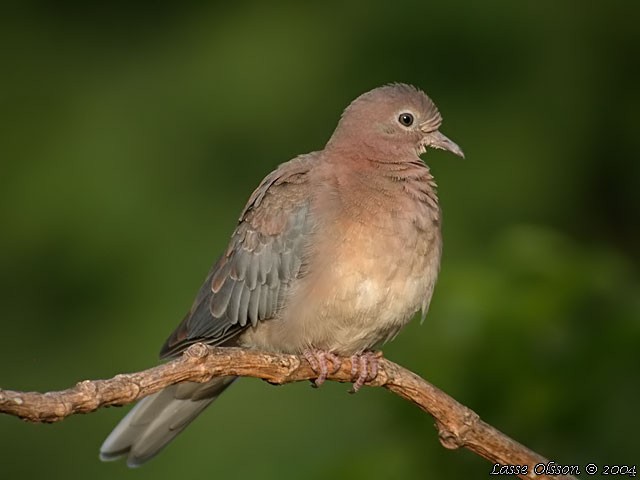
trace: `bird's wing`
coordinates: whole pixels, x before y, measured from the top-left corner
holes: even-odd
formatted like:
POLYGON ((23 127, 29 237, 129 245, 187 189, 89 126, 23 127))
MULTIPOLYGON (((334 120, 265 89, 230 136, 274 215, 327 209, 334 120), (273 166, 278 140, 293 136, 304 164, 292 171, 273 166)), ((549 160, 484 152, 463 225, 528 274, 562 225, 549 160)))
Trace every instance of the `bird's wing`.
POLYGON ((304 259, 305 249, 312 226, 309 212, 310 202, 308 175, 317 154, 313 153, 298 157, 284 164, 267 176, 251 196, 242 214, 226 251, 213 266, 196 298, 190 311, 162 347, 160 354, 162 358, 176 356, 193 343, 203 342, 213 345, 219 345, 230 339, 249 326, 273 317, 282 303, 284 296, 300 273, 304 259))

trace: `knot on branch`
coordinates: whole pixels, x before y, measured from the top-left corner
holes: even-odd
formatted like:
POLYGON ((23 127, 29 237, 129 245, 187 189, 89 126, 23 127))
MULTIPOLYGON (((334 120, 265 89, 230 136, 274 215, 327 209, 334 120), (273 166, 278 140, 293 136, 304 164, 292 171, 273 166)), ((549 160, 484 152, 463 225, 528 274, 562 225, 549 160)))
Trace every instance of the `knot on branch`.
POLYGON ((98 389, 95 381, 87 380, 79 382, 75 386, 79 393, 83 395, 90 396, 94 396, 98 393, 98 389))
POLYGON ((183 355, 188 358, 196 359, 200 360, 206 358, 211 352, 212 354, 212 349, 206 345, 202 343, 195 343, 186 350, 183 355))
POLYGON ((457 449, 466 446, 468 442, 467 437, 468 432, 473 431, 476 427, 476 425, 480 418, 473 410, 463 407, 464 411, 457 422, 453 422, 447 418, 442 421, 436 418, 436 427, 437 425, 440 443, 447 449, 457 449))

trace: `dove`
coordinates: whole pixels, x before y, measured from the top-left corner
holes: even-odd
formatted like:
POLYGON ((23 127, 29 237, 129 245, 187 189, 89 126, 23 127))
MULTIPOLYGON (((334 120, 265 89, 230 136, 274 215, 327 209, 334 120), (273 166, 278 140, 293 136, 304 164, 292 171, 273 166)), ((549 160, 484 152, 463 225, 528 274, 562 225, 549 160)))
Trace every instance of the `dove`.
MULTIPOLYGON (((316 385, 322 384, 330 371, 339 367, 340 357, 352 357, 354 392, 377 375, 377 356, 372 349, 394 338, 419 310, 425 317, 438 275, 442 248, 441 215, 434 178, 420 157, 429 148, 443 149, 464 158, 461 148, 439 131, 443 119, 433 102, 424 92, 408 84, 392 83, 360 95, 345 110, 324 149, 295 157, 266 176, 249 198, 227 247, 209 272, 189 312, 161 348, 161 359, 178 357, 189 346, 200 341, 213 346, 233 346, 264 351, 305 355, 317 375, 316 385)), ((158 453, 234 382, 235 377, 220 377, 205 383, 180 383, 141 400, 115 428, 101 446, 100 456, 103 461, 126 456, 128 466, 140 466, 158 453)))

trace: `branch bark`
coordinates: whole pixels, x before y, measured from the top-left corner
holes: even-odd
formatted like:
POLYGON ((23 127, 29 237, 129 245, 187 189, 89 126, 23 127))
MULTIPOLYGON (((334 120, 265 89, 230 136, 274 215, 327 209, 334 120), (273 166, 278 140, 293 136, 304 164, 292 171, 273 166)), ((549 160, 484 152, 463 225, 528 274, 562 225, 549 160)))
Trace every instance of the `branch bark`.
MULTIPOLYGON (((75 414, 92 412, 102 407, 128 404, 161 390, 170 385, 186 381, 203 382, 219 376, 239 376, 260 378, 272 384, 280 384, 313 379, 316 375, 305 358, 294 355, 265 353, 235 348, 214 348, 201 344, 194 344, 179 359, 139 372, 119 375, 107 380, 85 380, 66 390, 46 393, 10 391, 0 389, 0 413, 9 414, 30 422, 53 423, 75 414)), ((383 387, 411 402, 434 417, 440 443, 447 449, 466 448, 495 464, 528 466, 526 473, 511 472, 524 479, 576 479, 572 476, 538 474, 533 470, 536 465, 550 463, 547 459, 527 448, 480 419, 476 413, 412 372, 381 357, 377 377, 365 385, 383 387)), ((341 368, 327 378, 339 382, 351 382, 351 359, 343 359, 341 368)))

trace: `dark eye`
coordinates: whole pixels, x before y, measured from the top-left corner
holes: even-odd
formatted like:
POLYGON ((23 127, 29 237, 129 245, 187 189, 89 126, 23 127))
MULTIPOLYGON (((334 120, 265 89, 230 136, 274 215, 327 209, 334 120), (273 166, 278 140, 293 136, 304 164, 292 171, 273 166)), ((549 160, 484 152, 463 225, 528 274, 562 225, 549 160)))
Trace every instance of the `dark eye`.
POLYGON ((412 125, 414 121, 414 116, 410 113, 403 113, 398 117, 398 121, 404 126, 408 127, 412 125))

